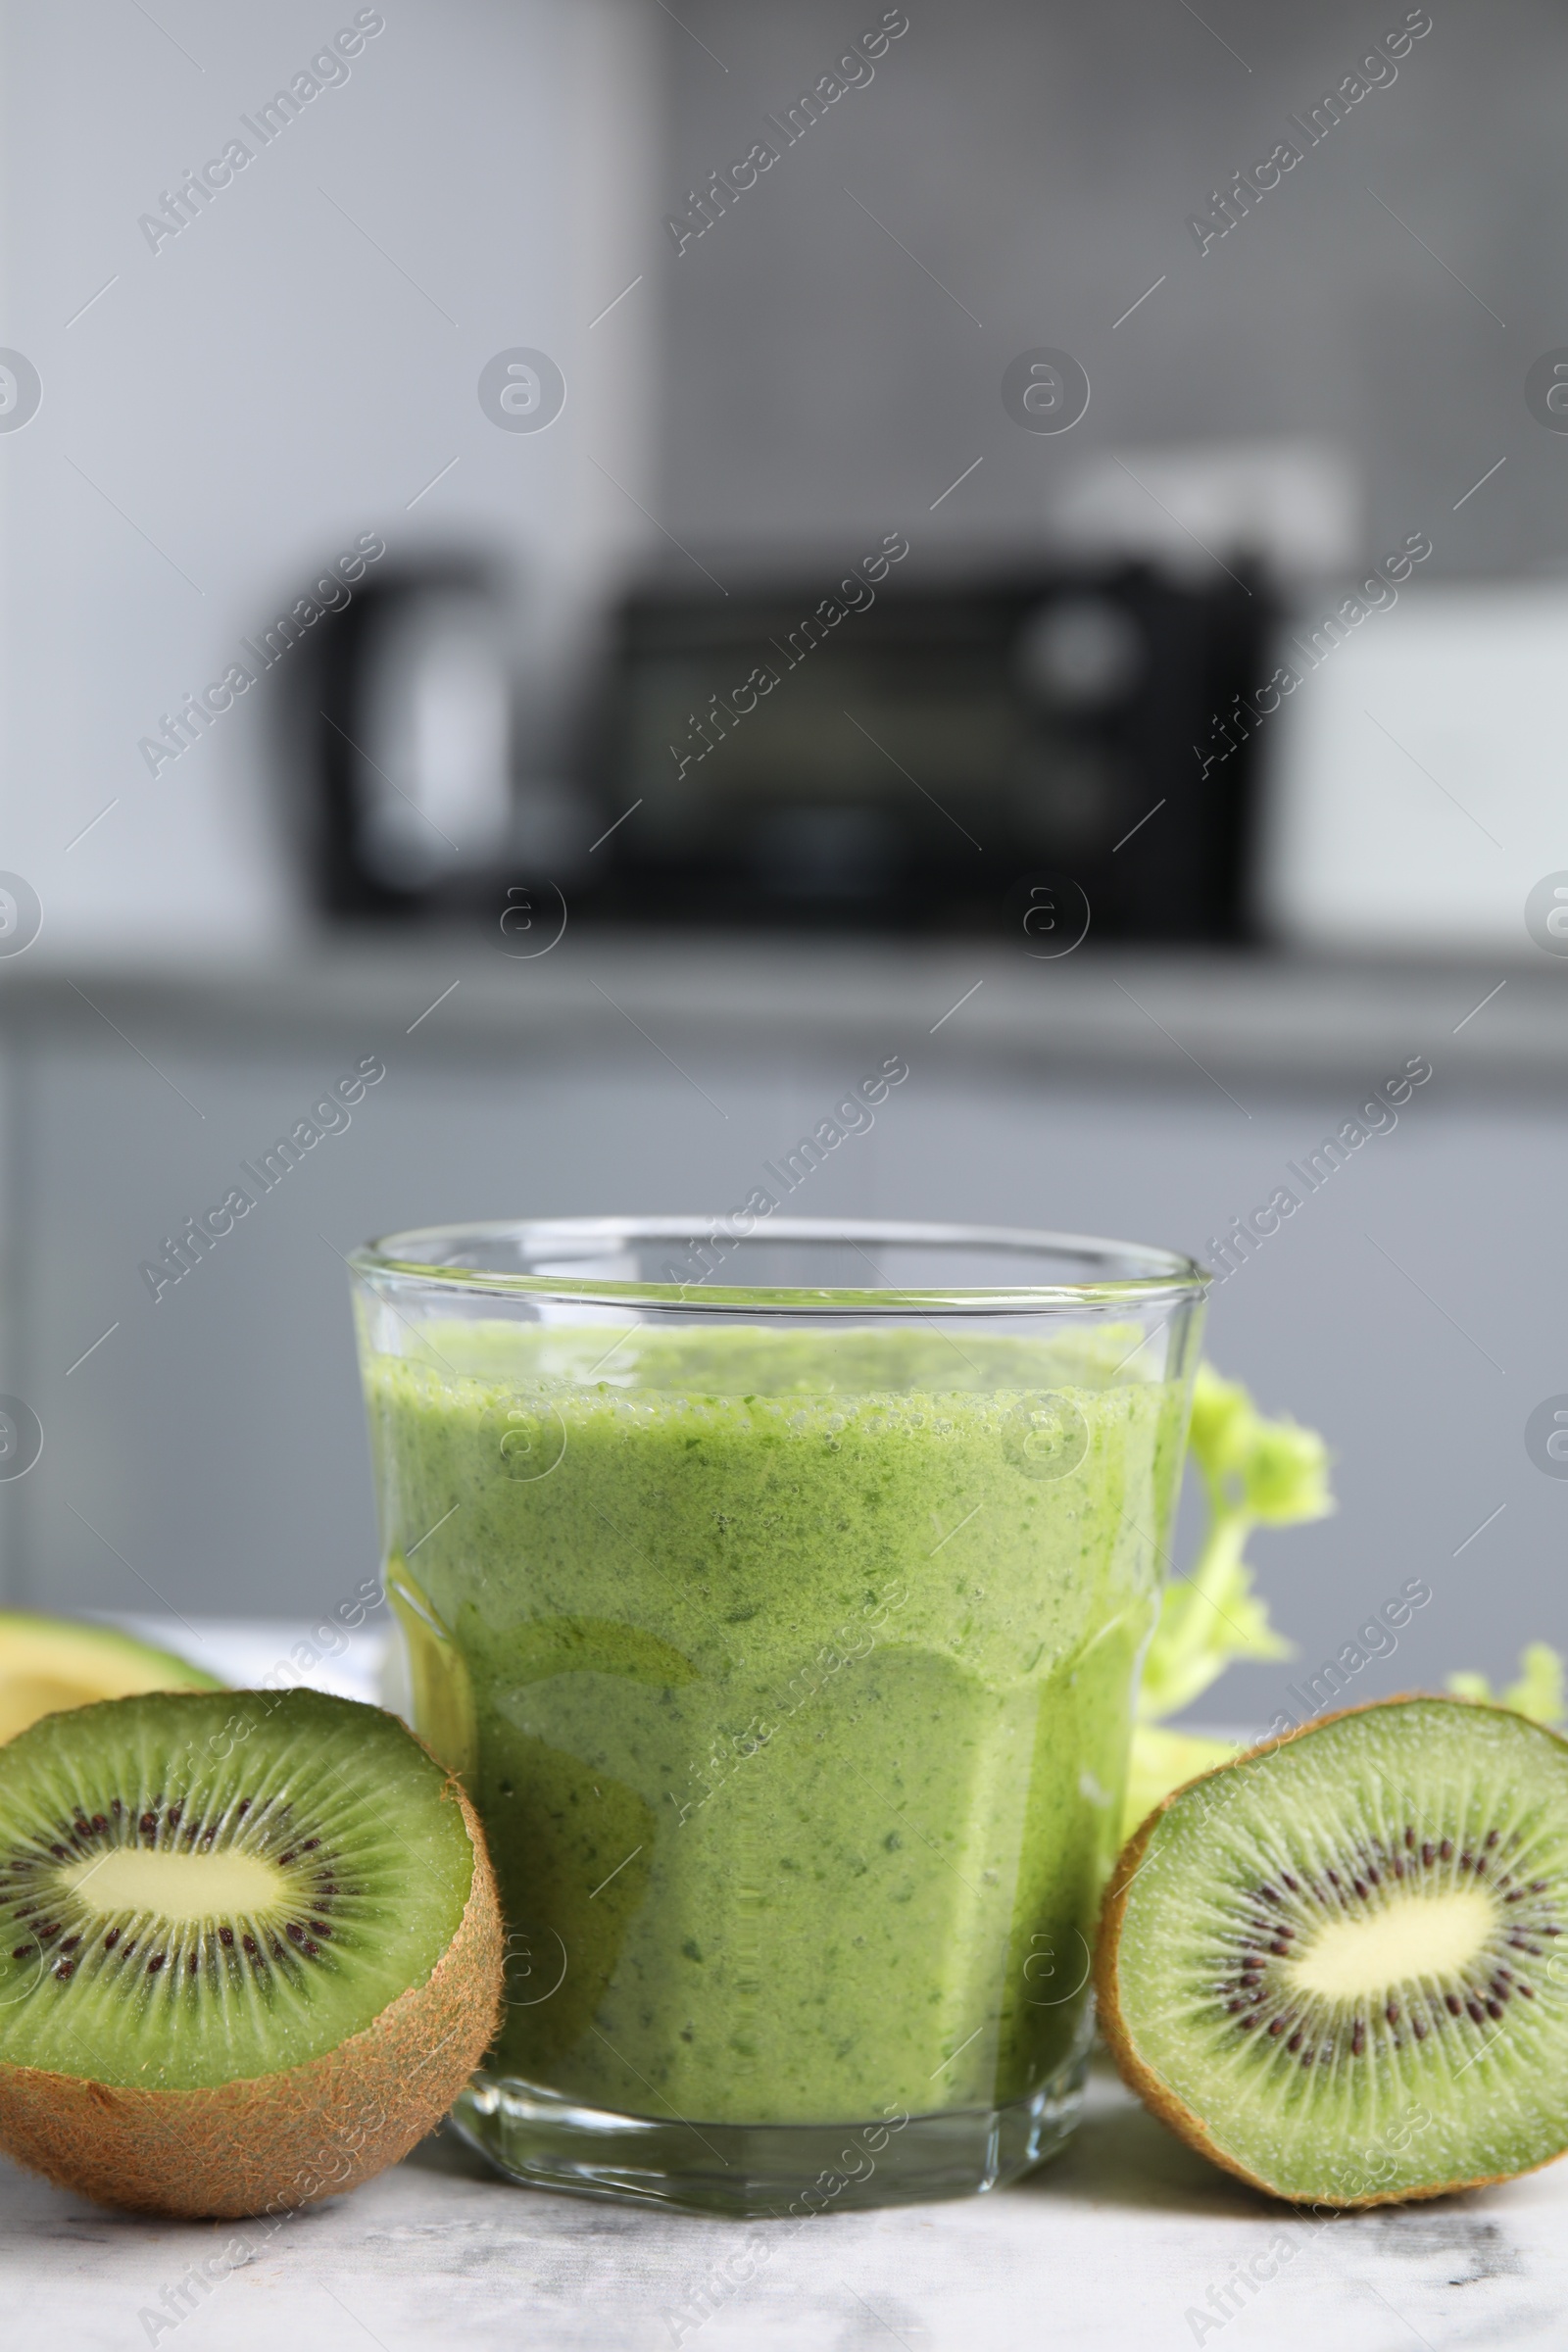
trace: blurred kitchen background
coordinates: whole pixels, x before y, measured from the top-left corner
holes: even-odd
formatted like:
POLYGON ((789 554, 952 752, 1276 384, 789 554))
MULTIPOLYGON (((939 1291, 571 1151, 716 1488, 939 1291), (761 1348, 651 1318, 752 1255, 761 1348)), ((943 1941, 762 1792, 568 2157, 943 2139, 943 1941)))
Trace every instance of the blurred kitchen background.
MULTIPOLYGON (((1567 24, 1542 0, 1465 11, 1172 0, 908 0, 907 9, 697 0, 390 0, 388 6, 5 5, 0 176, 0 1372, 17 1447, 0 1479, 0 1596, 14 1604, 239 1618, 330 1608, 375 1570, 373 1526, 341 1254, 368 1234, 474 1215, 729 1207, 875 1061, 904 1054, 909 1081, 812 1176, 802 1212, 949 1217, 1120 1234, 1233 1259, 1210 1309, 1210 1355, 1332 1443, 1339 1516, 1255 1544, 1263 1587, 1310 1671, 1410 1576, 1435 1594, 1363 1692, 1509 1665, 1528 1638, 1562 1640, 1568 1405, 1563 1182, 1568 1160, 1568 273, 1567 24), (385 1071, 225 1239, 178 1242, 337 1081, 369 1061, 385 1071), (1432 1072, 1273 1235, 1226 1242, 1379 1085, 1421 1062, 1432 1072)), ((1292 1669, 1250 1667, 1223 1686, 1225 1716, 1266 1720, 1292 1669)))

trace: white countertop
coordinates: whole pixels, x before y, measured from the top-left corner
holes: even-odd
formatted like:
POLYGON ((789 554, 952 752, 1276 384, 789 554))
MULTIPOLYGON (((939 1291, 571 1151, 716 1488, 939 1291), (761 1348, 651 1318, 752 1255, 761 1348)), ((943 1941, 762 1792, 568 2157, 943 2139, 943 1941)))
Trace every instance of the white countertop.
POLYGON ((1024 2182, 982 2199, 784 2224, 740 2225, 591 2202, 505 2184, 445 2135, 357 2192, 276 2225, 158 2223, 103 2212, 0 2164, 0 2264, 9 2344, 33 2352, 112 2352, 177 2339, 180 2352, 345 2352, 354 2345, 421 2352, 458 2343, 512 2352, 627 2352, 700 2342, 704 2352, 843 2352, 902 2343, 908 2352, 1039 2352, 1042 2345, 1156 2352, 1223 2341, 1224 2351, 1407 2352, 1409 2347, 1561 2347, 1568 2288, 1568 2167, 1441 2203, 1317 2222, 1269 2205, 1185 2149, 1109 2077, 1097 2073, 1086 2121, 1070 2149, 1024 2182), (1209 2296, 1250 2261, 1276 2271, 1244 2308, 1205 2332, 1209 2296), (694 2296, 745 2243, 755 2272, 703 2321, 694 2296), (205 2295, 192 2285, 177 2329, 158 2325, 195 2265, 218 2273, 205 2295))
MULTIPOLYGON (((909 2352, 1039 2352, 1042 2345, 1163 2352, 1196 2344, 1341 2352, 1560 2347, 1568 2330, 1568 2164, 1494 2189, 1406 2208, 1317 2221, 1270 2204, 1187 2151, 1098 2064, 1082 2130, 1066 2152, 1023 2182, 983 2199, 790 2223, 740 2225, 570 2198, 504 2183, 446 2132, 357 2192, 272 2225, 147 2221, 100 2210, 0 2163, 0 2276, 5 2344, 24 2352, 118 2352, 178 2340, 178 2352, 423 2352, 457 2343, 508 2352, 635 2352, 700 2341, 704 2352, 856 2352, 900 2343, 909 2352), (1229 2283, 1248 2264, 1266 2274, 1253 2294, 1229 2283)), ((145 1625, 233 1677, 262 1673, 290 1654, 297 1627, 198 1627, 198 1642, 162 1621, 145 1625)), ((369 1630, 349 1655, 301 1679, 365 1694, 377 1646, 369 1630)))

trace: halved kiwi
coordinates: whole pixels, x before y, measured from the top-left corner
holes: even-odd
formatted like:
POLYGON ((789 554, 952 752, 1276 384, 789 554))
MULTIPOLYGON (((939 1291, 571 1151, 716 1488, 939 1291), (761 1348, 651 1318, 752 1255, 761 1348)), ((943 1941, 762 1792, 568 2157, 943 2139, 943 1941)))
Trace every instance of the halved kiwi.
POLYGON ((0 1743, 10 1740, 46 1714, 106 1699, 158 1690, 220 1689, 216 1680, 185 1660, 110 1626, 21 1612, 0 1611, 0 1743))
POLYGON ((1102 2028, 1125 2079, 1191 2145, 1251 2183, 1284 2198, 1344 2208, 1429 2197, 1540 2167, 1568 2147, 1568 1742, 1521 1715, 1458 1699, 1413 1696, 1346 1711, 1252 1751, 1170 1794, 1122 1851, 1107 1893, 1095 1968, 1102 2028))
POLYGON ((353 2185, 402 2155, 451 2105, 493 2035, 500 1998, 502 1927, 481 1829, 461 1788, 391 1714, 354 1701, 299 1690, 139 1695, 49 1716, 0 1749, 0 2144, 22 2163, 108 2204, 185 2215, 235 2216, 288 2208, 353 2185))

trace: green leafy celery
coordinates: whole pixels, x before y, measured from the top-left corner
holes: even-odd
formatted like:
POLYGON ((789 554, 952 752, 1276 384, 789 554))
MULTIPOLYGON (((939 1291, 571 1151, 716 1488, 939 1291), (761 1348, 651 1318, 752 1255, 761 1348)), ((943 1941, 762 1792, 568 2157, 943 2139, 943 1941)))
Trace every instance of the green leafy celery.
POLYGON ((1530 1644, 1520 1653, 1518 1678, 1499 1693, 1494 1693, 1486 1677, 1474 1672, 1454 1672, 1447 1677, 1447 1689, 1456 1695, 1503 1705, 1544 1724, 1554 1727, 1562 1723, 1565 1713, 1565 1667, 1563 1657, 1546 1642, 1539 1642, 1530 1644))
POLYGON ((1193 1703, 1235 1658, 1281 1659, 1294 1654, 1292 1645, 1271 1627, 1265 1603, 1253 1592, 1251 1571, 1243 1554, 1255 1527, 1293 1525, 1321 1517, 1335 1508, 1327 1480, 1328 1452, 1321 1437, 1289 1421, 1264 1419, 1242 1385, 1223 1380, 1205 1363, 1198 1370, 1189 1442, 1191 1456, 1203 1482, 1209 1513, 1206 1533, 1191 1578, 1167 1585, 1146 1661, 1138 1712, 1143 1723, 1155 1723, 1193 1703))
MULTIPOLYGON (((1244 1550, 1255 1527, 1301 1524, 1332 1512, 1327 1449, 1320 1436, 1288 1420, 1269 1420, 1258 1413, 1248 1391, 1202 1364, 1197 1375, 1188 1449, 1204 1485, 1208 1513, 1206 1532, 1191 1577, 1167 1585, 1144 1668, 1123 1818, 1124 1838, 1172 1788, 1239 1753, 1235 1742, 1163 1728, 1163 1719, 1192 1704, 1236 1658, 1281 1659, 1295 1650, 1271 1626, 1266 1605, 1255 1593, 1244 1550)), ((1568 1715, 1568 1671, 1559 1652, 1539 1641, 1522 1650, 1518 1678, 1497 1694, 1481 1674, 1460 1671, 1447 1677, 1447 1689, 1457 1695, 1504 1705, 1546 1725, 1561 1726, 1568 1715)))
POLYGON ((1289 1526, 1324 1516, 1335 1507, 1328 1484, 1326 1446, 1317 1433, 1259 1415, 1247 1390, 1202 1364, 1196 1378, 1188 1449, 1204 1485, 1209 1522, 1191 1577, 1167 1585, 1146 1660, 1133 1738, 1123 1820, 1125 1838, 1173 1788, 1238 1753, 1235 1742, 1161 1728, 1161 1720, 1193 1703, 1236 1658, 1283 1659, 1295 1650, 1271 1626, 1266 1604, 1255 1594, 1244 1548, 1256 1526, 1289 1526))

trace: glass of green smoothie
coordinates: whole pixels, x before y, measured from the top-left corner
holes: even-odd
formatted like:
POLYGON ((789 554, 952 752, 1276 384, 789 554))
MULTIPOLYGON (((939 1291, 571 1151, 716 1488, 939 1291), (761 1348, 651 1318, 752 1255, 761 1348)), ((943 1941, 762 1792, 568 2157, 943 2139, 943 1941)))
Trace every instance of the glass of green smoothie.
POLYGON ((741 2215, 792 2215, 976 2192, 1011 2179, 1060 2146, 1076 2120, 1092 2021, 1087 1981, 1098 1901, 1115 1849, 1135 1693, 1169 1543, 1207 1276, 1162 1250, 1045 1233, 784 1218, 751 1211, 725 1217, 517 1222, 401 1233, 357 1252, 352 1269, 386 1566, 413 1723, 477 1801, 510 1928, 503 2030, 456 2119, 498 2167, 520 2181, 741 2215))

